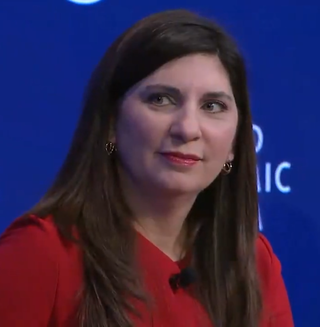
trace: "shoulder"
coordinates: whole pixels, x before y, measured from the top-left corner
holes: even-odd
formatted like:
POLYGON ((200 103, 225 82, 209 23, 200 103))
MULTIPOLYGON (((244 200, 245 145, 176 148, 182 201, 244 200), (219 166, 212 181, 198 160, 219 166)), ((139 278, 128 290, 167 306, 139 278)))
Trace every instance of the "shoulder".
POLYGON ((258 264, 259 265, 263 268, 267 268, 267 267, 275 265, 281 269, 280 266, 280 262, 275 254, 272 246, 267 238, 261 233, 259 233, 256 244, 256 252, 258 264))
POLYGON ((26 217, 22 217, 15 220, 11 224, 0 237, 0 247, 2 255, 12 248, 21 248, 19 252, 19 256, 31 252, 35 259, 40 256, 44 255, 48 261, 50 259, 55 266, 62 251, 67 251, 71 243, 64 240, 60 235, 51 217, 48 217, 44 219, 31 215, 26 217))
POLYGON ((59 248, 58 244, 59 244, 57 231, 52 223, 51 219, 41 219, 34 216, 29 216, 27 217, 19 218, 12 222, 11 224, 0 237, 0 250, 1 260, 8 259, 8 261, 14 260, 18 257, 22 260, 26 254, 32 255, 35 262, 40 257, 45 257, 46 264, 50 260, 53 267, 57 268, 57 252, 59 248), (9 257, 12 251, 16 251, 14 257, 9 257))
POLYGON ((275 259, 276 259, 275 254, 271 245, 267 238, 261 233, 259 233, 256 244, 256 251, 257 255, 258 263, 265 264, 272 264, 275 259))
POLYGON ((282 274, 281 264, 270 243, 264 235, 260 234, 257 240, 256 247, 257 266, 260 279, 261 289, 262 293, 265 317, 268 319, 269 323, 275 326, 290 327, 294 326, 289 300, 282 274))
MULTIPOLYGON (((74 243, 67 240, 61 236, 51 216, 42 219, 33 215, 16 219, 5 231, 0 237, 0 260, 14 264, 21 265, 28 262, 29 268, 34 267, 30 264, 34 262, 38 269, 43 268, 43 270, 49 273, 48 267, 50 267, 50 276, 61 274, 61 269, 67 268, 71 268, 72 262, 80 260, 80 252, 78 246, 74 243)), ((53 282, 54 278, 49 281, 53 282)))
POLYGON ((24 326, 31 326, 46 325, 54 312, 59 298, 65 298, 78 288, 81 277, 80 272, 79 252, 76 246, 63 240, 50 217, 43 219, 33 216, 29 216, 17 219, 10 225, 0 237, 0 310, 1 314, 0 325, 4 322, 11 325, 21 326, 16 320, 18 314, 26 322, 24 326), (28 311, 24 304, 28 302, 28 311))
POLYGON ((269 241, 264 235, 260 233, 257 239, 256 246, 256 253, 258 269, 259 274, 265 287, 270 283, 270 279, 272 279, 274 275, 281 275, 281 265, 279 260, 274 252, 272 247, 269 241))

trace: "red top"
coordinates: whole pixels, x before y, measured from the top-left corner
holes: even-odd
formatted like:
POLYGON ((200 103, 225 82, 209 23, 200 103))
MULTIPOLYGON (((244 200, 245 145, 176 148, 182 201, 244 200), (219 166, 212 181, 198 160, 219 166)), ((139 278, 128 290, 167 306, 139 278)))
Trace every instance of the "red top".
MULTIPOLYGON (((0 238, 0 327, 73 327, 77 326, 75 315, 78 305, 77 295, 82 284, 82 269, 81 254, 78 247, 61 239, 51 219, 44 220, 33 217, 26 220, 17 219, 0 238)), ((156 301, 157 309, 151 314, 143 304, 137 306, 142 314, 142 320, 133 318, 136 327, 212 327, 202 306, 184 290, 180 289, 174 294, 168 282, 171 275, 180 272, 179 263, 174 262, 170 259, 148 240, 141 236, 138 244, 140 249, 139 254, 144 273, 145 285, 156 301)), ((264 236, 260 235, 257 241, 258 269, 262 283, 262 291, 266 318, 258 327, 294 327, 293 320, 287 295, 281 274, 281 266, 270 245, 264 236)))

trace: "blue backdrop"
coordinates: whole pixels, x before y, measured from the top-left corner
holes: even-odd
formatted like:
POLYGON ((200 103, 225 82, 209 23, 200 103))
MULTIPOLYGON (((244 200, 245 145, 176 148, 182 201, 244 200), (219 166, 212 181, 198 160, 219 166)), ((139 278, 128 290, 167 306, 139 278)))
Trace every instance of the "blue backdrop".
POLYGON ((247 61, 255 132, 257 143, 261 223, 262 230, 270 240, 283 265, 283 272, 293 310, 296 327, 309 327, 320 326, 320 222, 318 218, 319 152, 319 134, 320 112, 319 108, 320 48, 320 4, 298 4, 298 0, 292 1, 290 5, 282 5, 272 1, 265 5, 234 0, 214 2, 207 0, 163 0, 156 3, 143 0, 103 0, 82 6, 79 2, 90 2, 90 0, 45 0, 41 1, 0 1, 0 84, 1 90, 0 121, 0 233, 15 218, 37 201, 45 191, 55 176, 67 152, 80 110, 83 90, 93 68, 114 38, 138 19, 155 11, 183 7, 191 9, 214 18, 225 26, 237 39, 247 61))

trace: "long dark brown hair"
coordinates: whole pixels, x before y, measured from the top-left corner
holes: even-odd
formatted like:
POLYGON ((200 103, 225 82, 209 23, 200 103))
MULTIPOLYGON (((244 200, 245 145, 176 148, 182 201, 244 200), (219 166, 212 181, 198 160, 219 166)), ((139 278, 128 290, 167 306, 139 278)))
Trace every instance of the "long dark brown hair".
POLYGON ((110 47, 94 71, 86 92, 83 111, 68 155, 53 185, 44 197, 30 212, 41 217, 52 215, 56 225, 63 236, 73 241, 72 230, 77 229, 83 253, 84 284, 81 299, 79 325, 83 327, 128 327, 133 326, 128 317, 128 311, 134 311, 129 299, 134 298, 144 301, 144 293, 137 282, 138 273, 133 273, 134 262, 132 248, 134 236, 130 215, 121 195, 116 167, 117 163, 116 156, 108 156, 105 151, 105 145, 117 119, 118 105, 126 92, 138 82, 169 61, 191 54, 202 53, 217 55, 228 73, 239 113, 239 121, 234 147, 235 158, 232 171, 228 176, 219 175, 211 185, 200 193, 187 219, 187 225, 191 233, 196 221, 199 227, 193 241, 194 264, 198 275, 198 288, 199 298, 217 327, 258 327, 262 308, 255 254, 255 244, 258 232, 258 204, 256 182, 256 161, 244 61, 235 43, 223 29, 210 20, 185 10, 174 10, 155 14, 141 20, 119 37, 110 47))

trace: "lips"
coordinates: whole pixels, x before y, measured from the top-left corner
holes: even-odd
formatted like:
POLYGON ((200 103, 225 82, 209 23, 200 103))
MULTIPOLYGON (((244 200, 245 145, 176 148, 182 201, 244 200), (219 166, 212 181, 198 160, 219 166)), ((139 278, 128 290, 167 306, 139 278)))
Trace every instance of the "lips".
POLYGON ((172 165, 180 167, 191 167, 197 164, 201 159, 201 158, 196 155, 192 154, 185 154, 177 152, 166 152, 160 154, 172 165))
POLYGON ((175 157, 180 159, 187 160, 199 161, 202 159, 196 155, 192 154, 186 154, 178 152, 163 152, 162 154, 166 156, 175 157))

